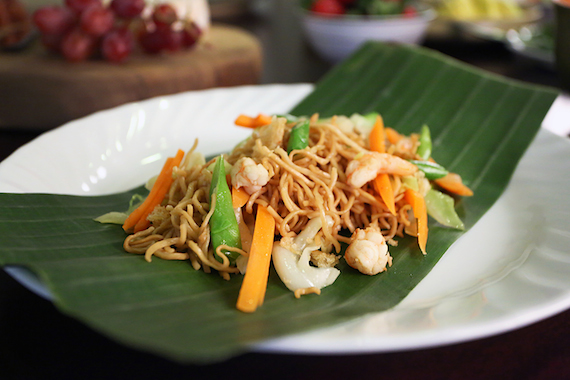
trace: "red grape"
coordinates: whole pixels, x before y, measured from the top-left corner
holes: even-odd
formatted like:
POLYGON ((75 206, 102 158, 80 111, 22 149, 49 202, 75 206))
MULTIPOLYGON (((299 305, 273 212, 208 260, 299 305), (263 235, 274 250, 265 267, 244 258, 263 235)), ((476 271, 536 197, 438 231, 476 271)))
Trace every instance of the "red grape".
POLYGON ((104 58, 109 61, 119 63, 125 61, 133 50, 134 40, 133 36, 130 30, 126 28, 115 28, 105 35, 102 40, 101 51, 104 58))
POLYGON ((58 34, 41 34, 40 38, 41 42, 48 51, 55 52, 55 53, 60 52, 60 48, 62 37, 62 35, 58 34))
POLYGON ((156 6, 153 11, 152 18, 156 24, 160 24, 171 25, 178 20, 178 16, 176 11, 172 5, 165 3, 163 3, 156 6))
POLYGON ((59 6, 47 6, 34 11, 33 18, 34 23, 40 32, 44 34, 61 35, 70 29, 75 22, 73 14, 66 8, 59 6))
POLYGON ((140 40, 143 50, 150 54, 156 54, 162 51, 176 52, 182 49, 184 41, 184 36, 182 31, 176 31, 169 25, 161 24, 157 24, 154 31, 143 34, 140 40))
POLYGON ((78 15, 79 15, 92 6, 97 5, 102 6, 102 1, 100 0, 65 0, 65 2, 66 6, 78 15))
POLYGON ((81 14, 80 21, 81 28, 86 33, 95 37, 99 37, 111 30, 114 24, 114 13, 108 8, 104 8, 96 5, 87 9, 81 14))
POLYGON ((142 48, 146 53, 151 54, 157 54, 163 50, 166 46, 166 42, 164 36, 157 30, 152 31, 143 33, 140 38, 140 43, 142 48))
POLYGON ((90 57, 94 51, 95 41, 93 37, 88 35, 79 29, 74 29, 63 37, 60 48, 62 54, 68 61, 75 62, 80 62, 90 57))
POLYGON ((193 22, 188 25, 182 30, 182 43, 185 48, 189 48, 193 46, 198 40, 202 33, 202 32, 198 26, 193 22))
POLYGON ((183 36, 181 31, 177 31, 173 29, 170 25, 157 24, 157 32, 161 34, 165 44, 164 49, 169 51, 174 52, 178 51, 182 49, 183 40, 183 36))
POLYGON ((135 18, 141 14, 145 6, 145 0, 112 0, 110 5, 111 9, 115 12, 117 16, 122 18, 129 19, 135 18))
POLYGON ((136 40, 144 52, 154 54, 164 51, 174 52, 194 46, 202 34, 200 28, 193 22, 179 18, 175 7, 169 3, 158 4, 149 14, 141 15, 145 8, 145 0, 111 0, 109 7, 103 5, 103 0, 64 0, 66 6, 57 6, 43 7, 34 13, 34 22, 41 34, 41 40, 47 49, 61 54, 69 61, 76 62, 85 60, 97 54, 105 60, 113 62, 122 62, 128 58, 135 48, 136 40))
POLYGON ((313 3, 311 7, 311 11, 327 15, 336 15, 345 13, 345 9, 343 5, 337 0, 318 0, 313 3))

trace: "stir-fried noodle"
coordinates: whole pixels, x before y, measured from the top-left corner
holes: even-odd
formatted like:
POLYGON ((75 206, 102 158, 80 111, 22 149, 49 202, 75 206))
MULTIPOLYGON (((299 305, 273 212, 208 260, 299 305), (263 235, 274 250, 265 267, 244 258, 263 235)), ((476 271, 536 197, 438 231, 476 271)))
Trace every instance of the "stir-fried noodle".
MULTIPOLYGON (((394 236, 403 236, 405 228, 410 225, 409 211, 411 206, 403 200, 404 189, 400 175, 391 175, 397 213, 393 215, 375 191, 371 182, 357 188, 347 183, 347 165, 368 151, 367 137, 356 129, 342 131, 336 117, 321 123, 315 116, 311 120, 308 148, 287 153, 285 149, 292 124, 281 118, 274 118, 272 123, 255 131, 250 139, 239 145, 225 158, 229 164, 235 165, 241 157, 249 157, 266 169, 270 179, 265 185, 251 194, 243 210, 243 217, 246 222, 253 213, 256 205, 264 205, 276 221, 276 232, 284 238, 293 237, 300 233, 312 218, 321 218, 323 226, 315 238, 324 251, 340 253, 340 242, 350 243, 350 238, 340 232, 347 230, 351 232, 372 225, 378 226, 388 243, 395 244, 394 236), (333 219, 332 225, 325 222, 327 216, 333 219)), ((225 277, 238 271, 223 254, 218 254, 211 248, 209 221, 215 206, 215 198, 210 202, 208 193, 212 177, 211 162, 188 166, 188 161, 195 153, 195 143, 181 165, 173 169, 173 182, 163 202, 148 217, 152 224, 149 228, 129 235, 124 242, 124 247, 127 252, 145 255, 148 262, 153 255, 163 259, 176 260, 190 260, 194 268, 209 272, 211 268, 219 271, 225 277)), ((417 145, 417 137, 403 139, 401 146, 392 145, 390 153, 401 156, 412 155, 417 145)), ((246 255, 245 251, 236 248, 224 247, 246 255)))

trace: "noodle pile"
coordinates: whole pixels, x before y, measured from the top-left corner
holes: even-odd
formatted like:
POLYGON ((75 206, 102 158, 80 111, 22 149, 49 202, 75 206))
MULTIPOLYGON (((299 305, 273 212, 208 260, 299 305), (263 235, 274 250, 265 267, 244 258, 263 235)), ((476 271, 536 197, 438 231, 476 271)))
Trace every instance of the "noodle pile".
MULTIPOLYGON (((287 142, 293 123, 287 123, 286 119, 274 117, 271 124, 254 130, 251 137, 237 146, 225 159, 230 165, 235 165, 241 157, 249 157, 269 171, 269 182, 253 193, 241 211, 244 223, 251 228, 256 205, 264 205, 276 221, 276 233, 283 238, 292 238, 302 231, 311 219, 321 218, 323 227, 315 238, 325 252, 340 252, 340 242, 350 243, 350 238, 340 233, 347 230, 351 232, 375 224, 390 244, 395 245, 394 237, 404 235, 405 229, 411 227, 410 206, 403 198, 404 190, 401 177, 390 175, 397 212, 393 215, 373 188, 372 183, 356 188, 348 184, 346 168, 349 162, 368 152, 367 136, 355 128, 343 128, 343 119, 334 117, 326 121, 319 121, 315 115, 311 118, 308 148, 286 152, 287 142), (333 219, 332 228, 325 221, 327 216, 333 219)), ((215 207, 215 198, 210 203, 209 192, 212 175, 211 168, 213 160, 190 165, 197 155, 195 142, 180 166, 173 169, 173 182, 161 205, 156 207, 148 218, 152 224, 148 229, 129 235, 124 242, 126 252, 144 254, 148 262, 153 255, 168 260, 190 260, 195 269, 203 268, 207 273, 213 268, 225 278, 229 278, 229 274, 239 272, 223 254, 216 255, 210 243, 209 219, 215 207)), ((417 146, 417 136, 403 138, 397 145, 389 145, 387 152, 405 158, 412 156, 417 146)), ((248 252, 233 248, 245 256, 248 252)))

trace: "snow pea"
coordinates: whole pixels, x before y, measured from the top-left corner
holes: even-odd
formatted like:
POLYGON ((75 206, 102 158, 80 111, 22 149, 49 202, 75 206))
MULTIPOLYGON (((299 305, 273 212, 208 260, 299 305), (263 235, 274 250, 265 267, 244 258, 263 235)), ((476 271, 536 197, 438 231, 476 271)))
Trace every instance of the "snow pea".
POLYGON ((420 144, 418 148, 416 153, 420 156, 423 161, 427 160, 430 158, 432 151, 432 144, 430 131, 428 125, 423 125, 420 134, 419 140, 420 144))
POLYGON ((443 177, 449 173, 444 167, 434 162, 427 161, 413 160, 409 161, 414 164, 423 172, 424 172, 425 176, 428 180, 434 180, 443 177))
POLYGON ((455 228, 460 230, 464 230, 464 224, 458 216, 454 207, 454 199, 450 196, 434 189, 430 189, 424 197, 428 214, 444 226, 455 228))
POLYGON ((296 116, 289 114, 279 114, 275 116, 285 118, 287 119, 287 123, 296 122, 300 119, 296 116))
POLYGON ((306 120, 299 123, 292 128, 289 136, 289 140, 287 146, 287 152, 289 153, 294 150, 300 150, 305 148, 308 146, 309 132, 309 120, 306 120))
MULTIPOLYGON (((227 245, 232 247, 241 248, 241 239, 238 225, 232 204, 232 199, 230 190, 226 180, 226 174, 223 156, 219 156, 215 163, 210 190, 210 200, 215 193, 216 199, 215 208, 209 222, 211 240, 214 250, 221 245, 227 245)), ((222 249, 222 251, 229 259, 232 266, 239 255, 239 253, 228 251, 222 249)), ((221 262, 223 260, 217 255, 215 255, 216 259, 221 262)))

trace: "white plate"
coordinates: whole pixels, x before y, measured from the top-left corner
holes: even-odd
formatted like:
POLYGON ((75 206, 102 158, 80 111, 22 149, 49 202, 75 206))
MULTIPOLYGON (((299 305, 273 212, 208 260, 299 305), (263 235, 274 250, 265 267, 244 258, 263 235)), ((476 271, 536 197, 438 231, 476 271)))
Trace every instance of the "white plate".
MULTIPOLYGON (((503 196, 468 233, 456 242, 424 280, 395 308, 386 312, 370 315, 340 326, 266 342, 252 348, 259 351, 303 353, 347 353, 392 351, 435 346, 478 338, 511 330, 540 320, 570 307, 570 192, 570 142, 543 128, 524 156, 503 196)), ((188 148, 198 136, 201 151, 208 154, 226 151, 248 134, 248 130, 233 126, 233 120, 239 113, 254 114, 261 112, 270 114, 286 112, 312 90, 311 84, 258 86, 208 90, 158 98, 97 113, 44 134, 21 148, 0 164, 0 192, 41 192, 94 195, 122 191, 136 186, 158 171, 164 157, 179 148, 188 148)), ((570 110, 567 97, 559 97, 542 125, 562 135, 569 131, 570 110)), ((17 269, 16 277, 25 284, 33 288, 25 274, 17 269)))

